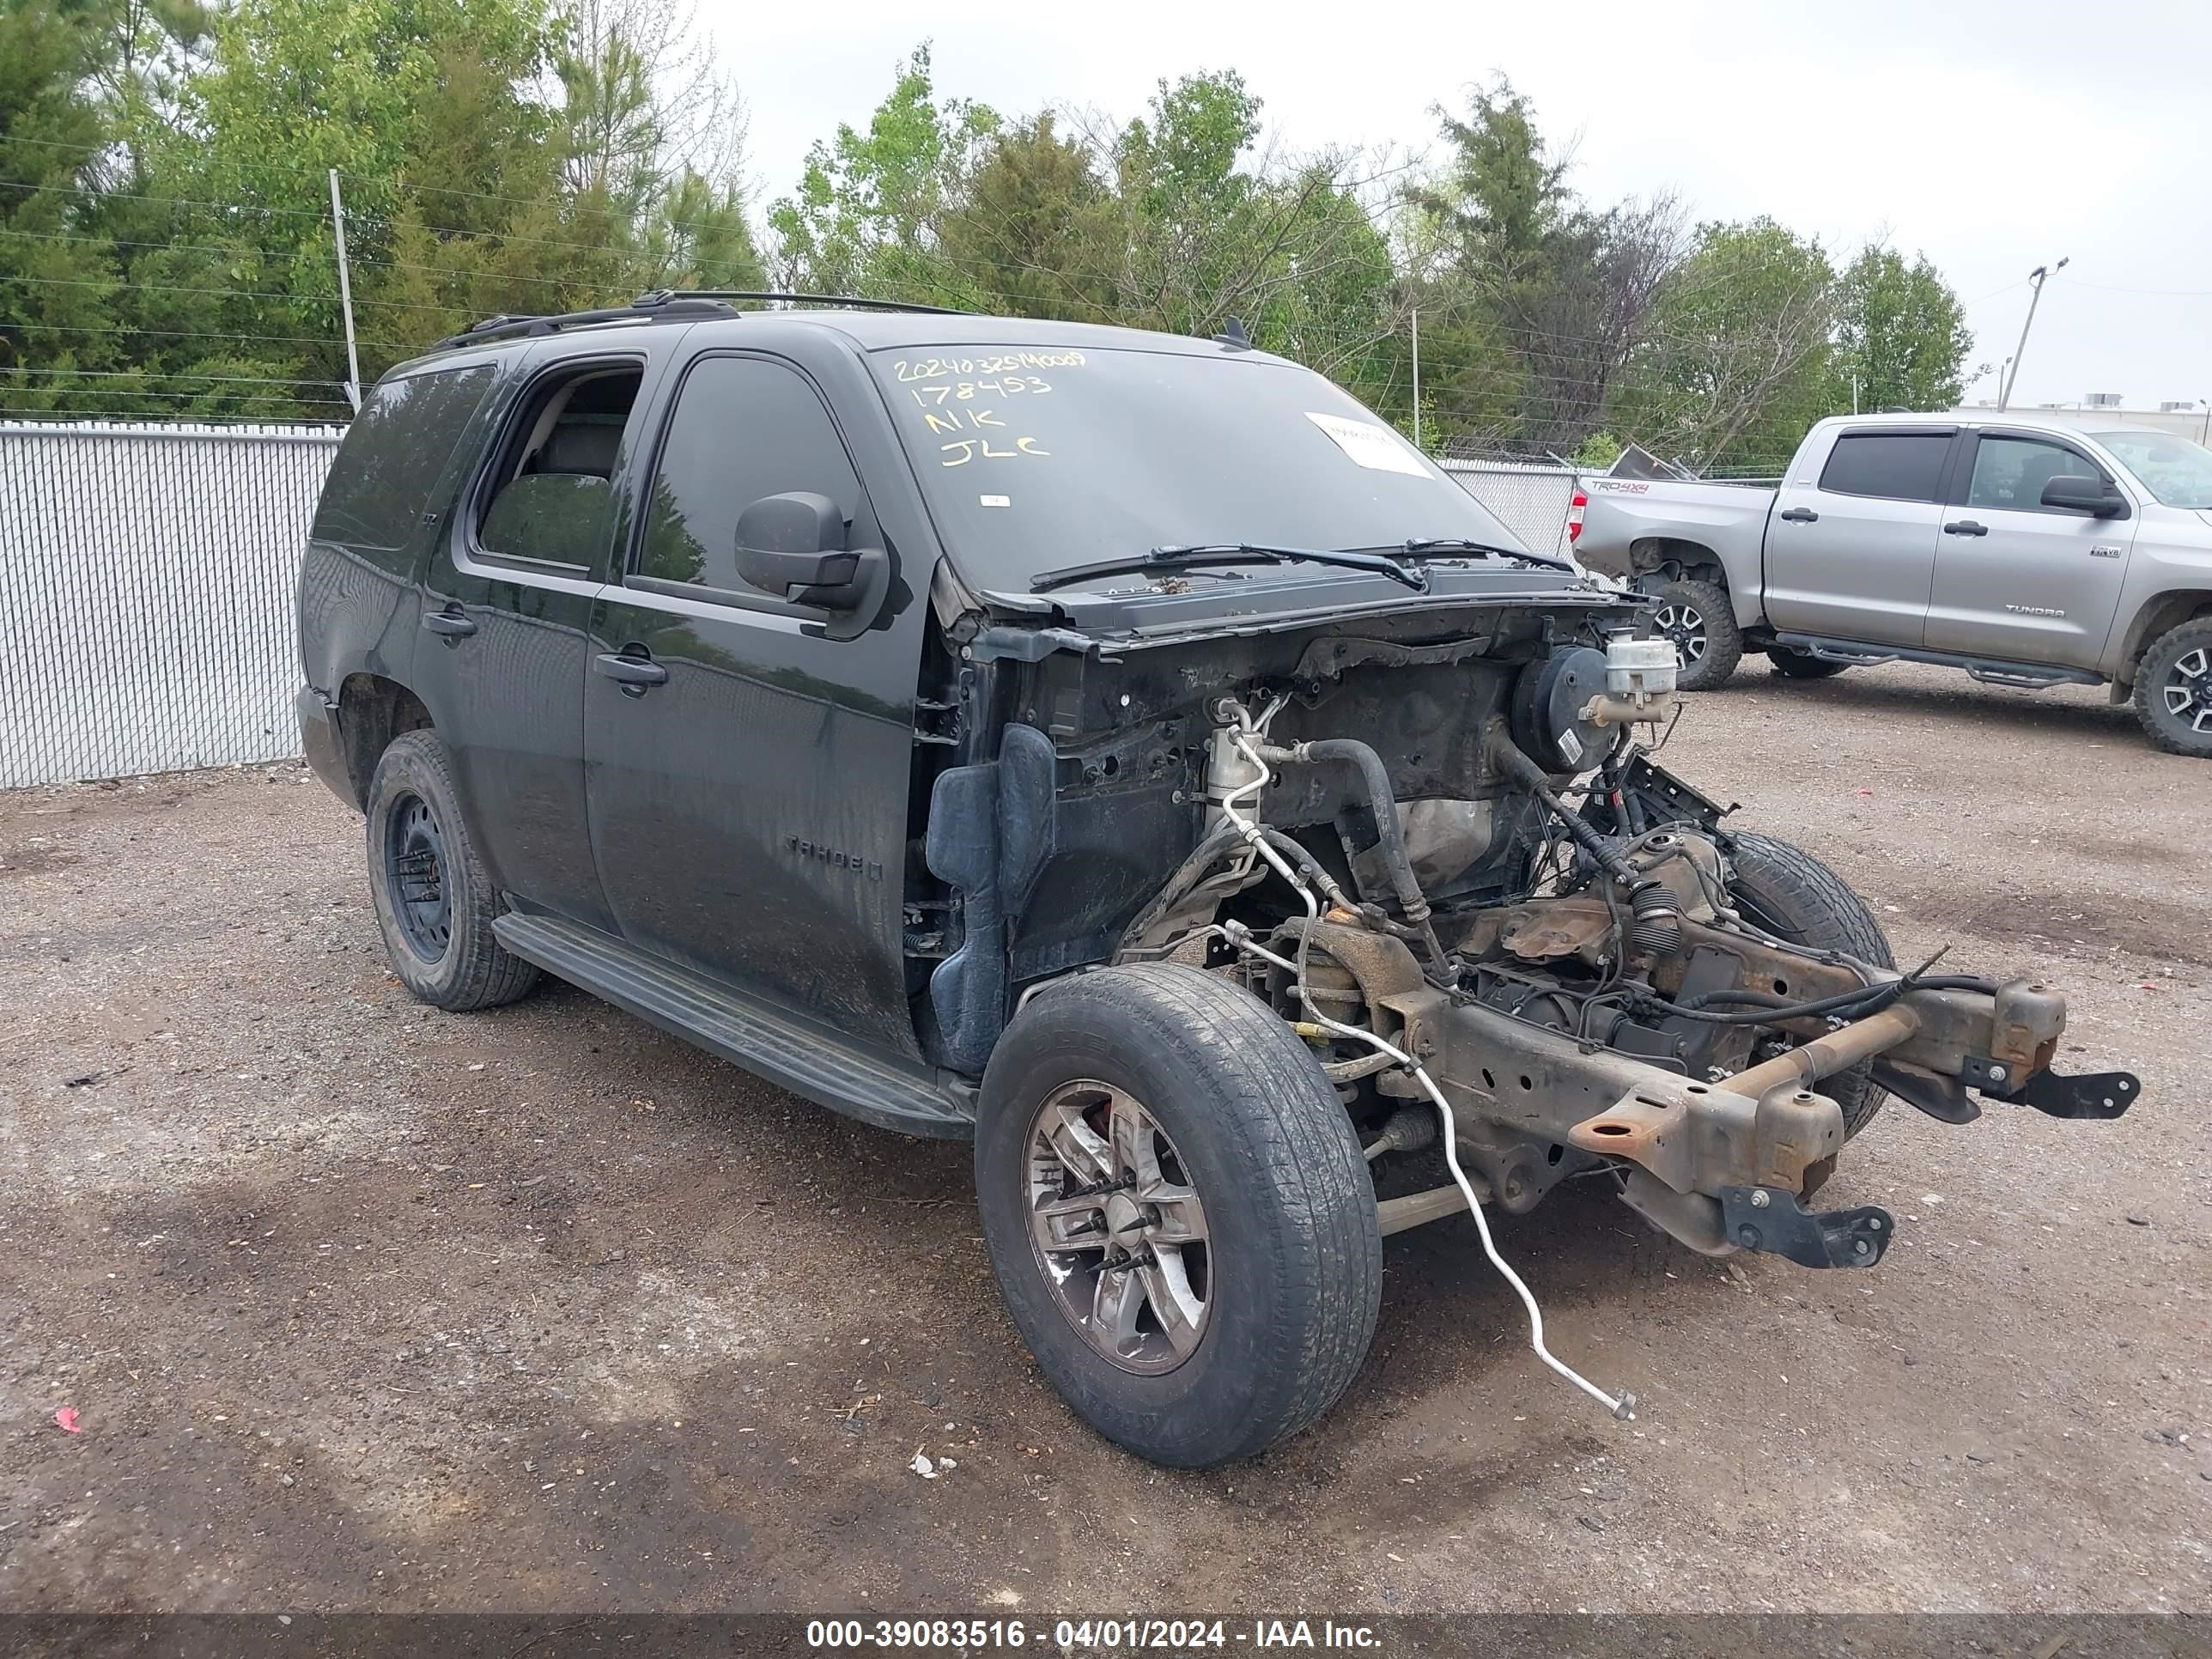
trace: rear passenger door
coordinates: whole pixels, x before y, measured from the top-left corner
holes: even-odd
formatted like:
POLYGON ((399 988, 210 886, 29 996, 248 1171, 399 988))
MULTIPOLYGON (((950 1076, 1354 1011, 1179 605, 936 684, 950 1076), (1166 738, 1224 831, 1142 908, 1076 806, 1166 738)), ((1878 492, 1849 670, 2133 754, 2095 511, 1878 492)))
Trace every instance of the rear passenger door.
POLYGON ((532 907, 606 929, 613 925, 592 864, 584 788, 582 704, 590 606, 611 566, 620 461, 635 438, 632 417, 680 330, 637 329, 640 343, 586 356, 539 347, 483 443, 428 571, 416 664, 417 686, 448 752, 464 815, 496 886, 532 907))
POLYGON ((826 637, 823 612, 749 585, 738 573, 736 524, 744 508, 768 495, 805 491, 830 497, 848 523, 848 548, 888 545, 848 446, 813 381, 789 360, 753 353, 705 354, 685 368, 654 452, 641 459, 636 529, 626 565, 595 607, 584 699, 591 828, 604 890, 623 937, 637 947, 782 1009, 806 1012, 847 1038, 918 1055, 904 974, 903 906, 907 817, 922 606, 899 580, 879 627, 853 641, 826 637))
POLYGON ((1765 539, 1765 611, 1778 629, 1852 641, 1916 647, 1923 645, 1937 556, 1943 489, 1959 432, 1954 426, 1844 428, 1823 455, 1801 453, 1778 494, 1765 539))
POLYGON ((1926 639, 1930 648, 2024 664, 2094 669, 2117 609, 2136 520, 2130 507, 2104 520, 2081 510, 2041 505, 2044 485, 2059 475, 2100 477, 2118 489, 2111 473, 2080 447, 2045 434, 1985 429, 1969 436, 1945 512, 1926 639))

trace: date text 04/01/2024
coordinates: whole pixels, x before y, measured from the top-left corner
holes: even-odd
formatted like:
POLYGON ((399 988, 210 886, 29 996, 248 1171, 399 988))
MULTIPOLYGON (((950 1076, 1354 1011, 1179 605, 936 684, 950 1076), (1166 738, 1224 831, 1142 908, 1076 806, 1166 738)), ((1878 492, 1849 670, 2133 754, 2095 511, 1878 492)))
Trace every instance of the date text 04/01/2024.
POLYGON ((1194 1650, 1244 1646, 1255 1649, 1324 1649, 1371 1651, 1380 1648, 1380 1635, 1369 1626, 1294 1619, 1253 1620, 1248 1628, 1237 1628, 1223 1620, 1152 1620, 1133 1618, 1061 1620, 1033 1627, 1024 1620, 833 1620, 809 1621, 805 1634, 808 1646, 818 1649, 888 1649, 899 1650, 1018 1648, 1035 1644, 1070 1650, 1194 1650))

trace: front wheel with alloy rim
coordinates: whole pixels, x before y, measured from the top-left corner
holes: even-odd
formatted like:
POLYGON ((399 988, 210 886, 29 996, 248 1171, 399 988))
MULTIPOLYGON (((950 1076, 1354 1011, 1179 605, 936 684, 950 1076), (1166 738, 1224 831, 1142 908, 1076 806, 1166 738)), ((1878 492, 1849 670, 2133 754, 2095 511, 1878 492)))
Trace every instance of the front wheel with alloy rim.
POLYGON ((449 1012, 470 1011, 508 1003, 526 994, 539 979, 538 969, 507 951, 492 934, 500 900, 462 819, 443 745, 432 730, 403 733, 386 748, 375 768, 366 805, 367 848, 373 906, 393 973, 416 999, 449 1012))
POLYGON ((1680 663, 1677 683, 1680 690, 1696 692, 1724 684, 1736 667, 1743 653, 1743 641, 1726 591, 1711 582, 1677 579, 1647 581, 1643 589, 1655 602, 1645 629, 1647 636, 1667 638, 1675 645, 1680 663))
POLYGON ((2168 752, 2196 758, 2212 758, 2212 616, 2181 624, 2151 643, 2136 668, 2133 696, 2140 722, 2153 743, 2168 752))
POLYGON ((1133 1454, 1170 1467, 1207 1468, 1249 1456, 1310 1425, 1338 1398, 1364 1362, 1380 1304, 1381 1239, 1372 1187, 1352 1122, 1312 1053, 1266 1005, 1221 977, 1180 964, 1105 969, 1048 987, 1016 1016, 991 1056, 979 1103, 975 1164, 984 1240, 1010 1314, 1044 1374, 1085 1421, 1133 1454))

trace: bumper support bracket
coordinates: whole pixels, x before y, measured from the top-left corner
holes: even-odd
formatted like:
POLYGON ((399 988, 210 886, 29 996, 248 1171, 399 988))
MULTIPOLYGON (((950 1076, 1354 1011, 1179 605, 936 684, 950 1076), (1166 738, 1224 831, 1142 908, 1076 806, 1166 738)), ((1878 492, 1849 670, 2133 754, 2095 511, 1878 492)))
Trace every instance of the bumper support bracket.
POLYGON ((1808 1267, 1872 1267, 1881 1261, 1895 1231, 1891 1213, 1876 1206, 1818 1213, 1806 1212, 1796 1194, 1778 1188, 1729 1186, 1719 1190, 1723 1229, 1730 1243, 1747 1251, 1774 1253, 1808 1267))

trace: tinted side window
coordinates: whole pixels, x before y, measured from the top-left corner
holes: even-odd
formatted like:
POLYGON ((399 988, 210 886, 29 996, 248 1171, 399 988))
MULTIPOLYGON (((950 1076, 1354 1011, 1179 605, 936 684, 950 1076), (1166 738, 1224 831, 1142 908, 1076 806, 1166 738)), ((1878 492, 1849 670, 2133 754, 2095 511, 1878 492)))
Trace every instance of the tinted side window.
POLYGON ((410 375, 378 386, 352 423, 326 482, 312 530, 314 538, 383 550, 404 546, 418 524, 455 443, 483 401, 493 375, 488 365, 410 375))
POLYGON ((2064 476, 2101 477, 2102 470, 2086 459, 2060 445, 2022 438, 1983 436, 1978 447, 1967 501, 1968 506, 2003 510, 2062 512, 2041 507, 2041 491, 2051 478, 2064 476))
POLYGON ((1948 434, 1861 433, 1841 435, 1824 466, 1819 488, 1829 492, 1933 503, 1937 498, 1938 485, 1952 440, 1948 434))
MULTIPOLYGON (((860 482, 825 408, 810 383, 790 367, 762 359, 708 358, 695 365, 684 380, 660 453, 637 569, 640 575, 757 596, 737 573, 735 526, 742 509, 763 496, 797 490, 828 495, 851 521, 864 512, 860 482)), ((855 526, 853 545, 867 532, 855 526)))

